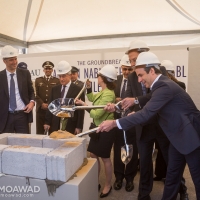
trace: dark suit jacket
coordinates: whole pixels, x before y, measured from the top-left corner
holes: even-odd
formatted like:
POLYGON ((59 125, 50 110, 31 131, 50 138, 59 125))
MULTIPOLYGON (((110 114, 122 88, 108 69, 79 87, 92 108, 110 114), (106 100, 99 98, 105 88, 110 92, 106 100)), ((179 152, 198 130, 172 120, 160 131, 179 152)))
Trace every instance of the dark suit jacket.
MULTIPOLYGON (((76 110, 73 118, 68 118, 68 120, 66 130, 71 131, 72 131, 72 128, 69 127, 75 125, 74 129, 75 128, 83 129, 84 114, 84 110, 76 110)), ((60 128, 60 118, 55 116, 48 110, 45 117, 45 124, 51 125, 50 126, 50 132, 59 130, 60 128)), ((80 87, 72 83, 71 84, 65 98, 74 98, 77 96, 81 89, 80 87)), ((51 96, 49 100, 49 103, 56 99, 61 98, 61 91, 62 85, 58 85, 52 88, 51 96)), ((82 93, 81 98, 84 102, 85 100, 85 95, 83 94, 82 93)))
POLYGON ((82 88, 84 84, 82 81, 78 80, 74 83, 74 84, 78 86, 82 89, 82 88))
MULTIPOLYGON (((134 97, 143 96, 143 93, 141 83, 138 82, 138 78, 136 72, 132 72, 128 77, 128 80, 126 93, 126 97, 134 97)), ((157 119, 156 115, 155 117, 151 119, 145 123, 141 124, 137 124, 139 125, 135 126, 136 130, 136 136, 137 140, 140 140, 143 130, 144 126, 146 127, 144 128, 149 130, 154 129, 157 119)), ((140 105, 136 105, 130 109, 136 112, 140 110, 142 110, 141 109, 140 105)))
MULTIPOLYGON (((115 82, 116 86, 114 91, 116 98, 120 98, 120 92, 122 91, 120 91, 123 78, 123 75, 119 75, 118 74, 117 79, 115 82)), ((114 112, 114 118, 116 119, 121 118, 121 114, 116 112, 114 112)))
POLYGON ((186 87, 184 82, 179 81, 177 82, 176 82, 179 86, 185 90, 186 90, 186 87))
POLYGON ((143 109, 134 114, 124 118, 119 119, 119 122, 123 129, 128 129, 138 124, 144 123, 150 119, 154 115, 158 114, 159 118, 159 123, 161 127, 171 143, 180 153, 184 154, 188 154, 200 146, 200 111, 196 107, 194 103, 188 94, 179 86, 174 82, 166 77, 162 75, 159 79, 153 86, 151 94, 146 96, 140 97, 139 100, 140 103, 145 105, 143 109))
MULTIPOLYGON (((30 72, 27 70, 20 69, 16 69, 17 78, 19 91, 21 98, 25 105, 29 104, 30 100, 35 100, 35 96, 34 91, 32 84, 30 72)), ((9 98, 8 83, 7 78, 6 69, 5 69, 0 72, 0 103, 1 107, 0 112, 0 119, 1 117, 0 124, 0 133, 4 130, 6 123, 8 115, 9 107, 9 98)), ((28 115, 29 119, 29 122, 32 122, 33 120, 32 112, 31 111, 28 115)))
POLYGON ((117 79, 115 82, 116 86, 114 91, 115 93, 116 98, 120 98, 120 91, 121 93, 120 89, 121 91, 121 86, 123 78, 123 75, 119 75, 118 74, 117 79))

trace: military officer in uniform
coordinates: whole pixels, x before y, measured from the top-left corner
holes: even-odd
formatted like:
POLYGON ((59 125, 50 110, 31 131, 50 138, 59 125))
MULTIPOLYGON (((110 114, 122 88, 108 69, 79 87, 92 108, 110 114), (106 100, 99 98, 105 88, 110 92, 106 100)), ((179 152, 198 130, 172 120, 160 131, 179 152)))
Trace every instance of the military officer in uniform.
POLYGON ((46 112, 48 108, 48 102, 51 92, 52 87, 60 84, 60 82, 58 78, 52 76, 54 65, 52 62, 48 61, 47 61, 43 63, 42 67, 45 74, 44 76, 36 78, 35 82, 36 94, 36 133, 39 134, 44 134, 44 126, 43 128, 46 112))
POLYGON ((71 79, 72 83, 73 83, 82 88, 84 84, 82 81, 78 80, 78 77, 79 73, 78 75, 79 69, 73 66, 72 65, 71 75, 71 79))

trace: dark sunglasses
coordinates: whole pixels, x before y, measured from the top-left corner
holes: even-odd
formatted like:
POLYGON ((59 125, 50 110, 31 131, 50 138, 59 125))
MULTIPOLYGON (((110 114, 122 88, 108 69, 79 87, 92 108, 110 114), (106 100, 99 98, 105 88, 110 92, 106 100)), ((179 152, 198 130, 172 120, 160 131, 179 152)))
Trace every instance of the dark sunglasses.
POLYGON ((133 68, 122 68, 122 71, 128 71, 126 70, 130 71, 133 71, 133 68))

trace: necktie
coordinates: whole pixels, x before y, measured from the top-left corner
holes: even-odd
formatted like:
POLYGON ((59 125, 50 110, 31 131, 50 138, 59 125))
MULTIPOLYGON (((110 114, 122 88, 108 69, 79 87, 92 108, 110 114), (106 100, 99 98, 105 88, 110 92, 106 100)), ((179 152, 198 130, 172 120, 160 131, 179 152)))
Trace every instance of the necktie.
POLYGON ((46 78, 47 81, 49 81, 49 78, 46 78))
POLYGON ((61 92, 61 98, 63 98, 64 97, 66 85, 64 86, 63 87, 63 88, 61 92))
POLYGON ((121 97, 122 99, 125 98, 126 89, 127 79, 124 79, 123 87, 122 88, 121 93, 121 97))
POLYGON ((143 96, 146 95, 147 91, 145 85, 141 82, 142 89, 143 95, 143 96))
POLYGON ((15 88, 15 83, 13 77, 15 74, 13 73, 14 74, 10 74, 11 78, 10 83, 10 107, 13 112, 17 107, 16 101, 15 88))
MULTIPOLYGON (((67 121, 68 123, 68 118, 61 118, 61 119, 60 123, 61 121, 60 128, 60 129, 64 131, 65 129, 66 131, 67 121)), ((63 88, 61 92, 61 98, 64 98, 65 91, 66 85, 64 86, 63 84, 63 88)))

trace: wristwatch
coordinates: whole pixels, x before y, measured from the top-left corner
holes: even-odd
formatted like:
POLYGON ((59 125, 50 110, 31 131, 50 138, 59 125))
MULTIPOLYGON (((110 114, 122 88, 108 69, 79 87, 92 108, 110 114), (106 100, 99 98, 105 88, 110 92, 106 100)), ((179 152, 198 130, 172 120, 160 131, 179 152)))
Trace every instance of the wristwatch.
POLYGON ((139 102, 137 97, 135 97, 134 104, 139 104, 139 102))

